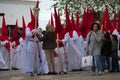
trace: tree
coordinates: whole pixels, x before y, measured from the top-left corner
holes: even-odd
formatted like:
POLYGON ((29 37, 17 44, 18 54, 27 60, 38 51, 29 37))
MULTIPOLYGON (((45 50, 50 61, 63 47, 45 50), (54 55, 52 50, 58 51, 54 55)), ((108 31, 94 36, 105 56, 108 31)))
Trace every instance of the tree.
POLYGON ((59 10, 62 16, 63 15, 65 14, 65 4, 69 5, 68 6, 69 11, 71 16, 73 12, 74 16, 76 14, 76 10, 78 10, 80 14, 80 18, 81 18, 85 8, 88 8, 94 12, 96 20, 100 20, 101 18, 101 14, 102 16, 105 8, 105 6, 107 6, 109 10, 109 14, 111 17, 116 9, 117 11, 120 5, 120 0, 52 0, 57 2, 53 5, 57 5, 56 6, 59 10))

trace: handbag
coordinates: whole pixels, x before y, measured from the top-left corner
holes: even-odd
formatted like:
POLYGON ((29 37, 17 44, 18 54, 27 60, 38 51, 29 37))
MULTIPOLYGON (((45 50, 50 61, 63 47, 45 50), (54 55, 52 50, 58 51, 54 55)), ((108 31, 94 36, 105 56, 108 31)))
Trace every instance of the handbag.
POLYGON ((85 56, 83 57, 82 58, 82 62, 81 67, 88 67, 93 66, 93 56, 85 56))

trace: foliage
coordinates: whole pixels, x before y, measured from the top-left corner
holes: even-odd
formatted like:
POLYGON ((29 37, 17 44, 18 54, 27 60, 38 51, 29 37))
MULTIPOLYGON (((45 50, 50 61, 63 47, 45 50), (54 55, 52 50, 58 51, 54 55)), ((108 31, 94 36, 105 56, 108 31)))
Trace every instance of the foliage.
POLYGON ((55 4, 56 6, 60 11, 61 15, 64 15, 65 13, 65 9, 64 11, 65 7, 65 4, 69 5, 68 6, 68 8, 71 16, 72 12, 75 16, 76 13, 76 10, 79 10, 80 16, 81 18, 85 8, 89 8, 90 10, 94 11, 94 12, 98 19, 100 19, 100 18, 102 15, 104 11, 105 7, 105 5, 108 7, 110 16, 112 16, 115 10, 117 11, 120 5, 120 0, 52 0, 57 2, 52 6, 51 7, 52 9, 55 4))

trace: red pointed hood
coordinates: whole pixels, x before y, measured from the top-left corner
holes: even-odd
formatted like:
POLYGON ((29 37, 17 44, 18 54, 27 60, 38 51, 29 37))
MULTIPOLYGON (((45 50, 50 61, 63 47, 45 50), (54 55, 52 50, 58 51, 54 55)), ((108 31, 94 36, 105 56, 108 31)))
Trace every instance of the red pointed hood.
MULTIPOLYGON (((28 24, 27 27, 31 28, 29 29, 31 30, 35 29, 35 16, 34 16, 32 11, 30 7, 31 20, 28 24)), ((38 28, 38 21, 37 19, 37 24, 36 28, 38 28)))
POLYGON ((26 26, 25 21, 23 15, 22 17, 22 27, 23 25, 22 30, 22 38, 25 39, 25 32, 26 26))
POLYGON ((111 35, 112 34, 112 30, 111 32, 112 28, 111 21, 110 20, 108 11, 107 9, 106 21, 106 27, 105 25, 106 29, 104 30, 109 31, 110 31, 111 35))
POLYGON ((89 14, 89 10, 87 9, 86 11, 85 9, 83 15, 80 29, 82 31, 80 31, 83 38, 84 38, 85 40, 86 36, 90 30, 89 21, 89 17, 90 19, 89 14))
POLYGON ((14 41, 18 40, 18 20, 16 20, 16 26, 14 28, 13 32, 12 41, 14 41))
POLYGON ((67 5, 66 6, 65 10, 66 14, 66 27, 65 28, 66 32, 69 32, 70 36, 71 38, 74 30, 74 28, 73 30, 72 25, 70 21, 68 10, 67 5))
POLYGON ((53 16, 51 12, 51 20, 50 24, 51 24, 53 28, 55 28, 54 25, 53 16))
POLYGON ((3 15, 2 22, 2 36, 8 37, 8 31, 6 25, 5 17, 3 15))
POLYGON ((107 11, 109 10, 106 9, 102 18, 100 23, 102 32, 106 31, 105 30, 104 24, 105 22, 105 18, 107 14, 107 11))
POLYGON ((77 11, 76 14, 76 29, 79 37, 81 34, 80 30, 80 26, 79 15, 79 11, 77 11))
POLYGON ((116 28, 116 10, 114 13, 114 17, 112 21, 112 27, 110 31, 113 32, 116 28))
POLYGON ((88 21, 88 26, 91 26, 94 22, 94 12, 91 10, 90 9, 88 16, 90 16, 89 20, 88 21))
MULTIPOLYGON (((2 22, 2 35, 0 35, 0 40, 3 41, 8 40, 9 41, 8 35, 8 31, 6 26, 6 22, 4 17, 3 15, 2 22)), ((10 49, 10 43, 8 43, 4 46, 6 47, 9 52, 10 49)))
POLYGON ((61 32, 63 28, 61 24, 60 16, 61 15, 57 14, 56 7, 54 5, 54 12, 55 24, 55 31, 56 33, 60 33, 61 32))
POLYGON ((119 8, 118 15, 118 26, 117 30, 118 30, 120 36, 120 10, 119 8))
POLYGON ((107 6, 106 5, 104 15, 101 21, 102 31, 104 31, 102 32, 107 31, 111 33, 113 32, 112 29, 111 21, 110 20, 108 10, 107 6))
POLYGON ((72 28, 77 31, 77 26, 76 28, 74 17, 72 12, 71 22, 72 24, 72 28))
POLYGON ((37 0, 35 7, 35 8, 39 8, 39 0, 37 0))

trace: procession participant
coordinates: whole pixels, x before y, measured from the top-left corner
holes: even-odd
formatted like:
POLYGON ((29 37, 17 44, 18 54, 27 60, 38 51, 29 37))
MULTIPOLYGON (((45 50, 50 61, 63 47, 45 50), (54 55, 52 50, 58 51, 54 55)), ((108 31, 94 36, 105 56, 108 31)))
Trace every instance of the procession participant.
POLYGON ((56 39, 56 42, 59 43, 59 47, 55 49, 55 52, 58 54, 59 58, 57 58, 61 61, 57 61, 60 63, 58 63, 60 66, 60 73, 64 72, 63 73, 63 74, 67 74, 67 70, 68 66, 67 56, 64 45, 63 44, 61 41, 63 38, 64 40, 65 31, 63 27, 63 26, 59 27, 58 28, 59 32, 58 30, 59 35, 59 39, 56 39))
POLYGON ((78 63, 80 63, 81 59, 80 61, 81 58, 79 57, 81 57, 79 49, 77 47, 74 42, 78 39, 78 37, 77 33, 73 28, 70 21, 67 8, 67 4, 66 7, 66 23, 65 30, 66 32, 64 36, 64 39, 61 40, 65 46, 66 54, 67 52, 68 66, 68 71, 70 71, 74 69, 80 69, 80 67, 78 63))
MULTIPOLYGON (((35 28, 35 16, 33 14, 31 8, 30 10, 31 16, 31 20, 28 24, 26 28, 25 35, 25 42, 23 50, 22 61, 23 59, 22 66, 22 71, 25 73, 34 73, 39 74, 38 68, 39 69, 42 62, 41 54, 42 54, 41 48, 39 46, 39 42, 36 36, 36 34, 37 30, 35 28)), ((38 21, 36 27, 37 28, 38 26, 38 21)))
MULTIPOLYGON (((8 41, 6 40, 4 41, 0 41, 0 69, 4 70, 8 69, 8 64, 6 62, 4 57, 3 57, 1 49, 4 49, 1 47, 5 47, 6 43, 8 43, 8 41)), ((1 35, 0 37, 2 37, 1 35)), ((8 53, 7 52, 7 54, 8 54, 8 53)), ((7 56, 7 55, 6 54, 6 56, 7 56)))

